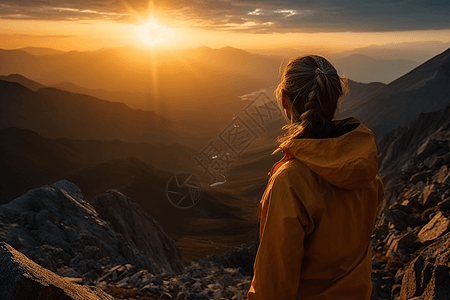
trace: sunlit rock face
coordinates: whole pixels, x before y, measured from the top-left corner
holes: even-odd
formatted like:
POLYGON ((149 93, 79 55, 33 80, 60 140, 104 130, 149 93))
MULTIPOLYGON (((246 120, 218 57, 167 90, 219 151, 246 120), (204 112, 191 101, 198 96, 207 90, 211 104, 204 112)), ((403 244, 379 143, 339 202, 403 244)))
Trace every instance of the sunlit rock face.
POLYGON ((35 263, 6 243, 0 241, 0 291, 1 299, 6 300, 26 299, 30 300, 37 299, 55 300, 59 299, 72 300, 114 300, 114 298, 95 287, 82 286, 74 283, 42 267, 35 263))

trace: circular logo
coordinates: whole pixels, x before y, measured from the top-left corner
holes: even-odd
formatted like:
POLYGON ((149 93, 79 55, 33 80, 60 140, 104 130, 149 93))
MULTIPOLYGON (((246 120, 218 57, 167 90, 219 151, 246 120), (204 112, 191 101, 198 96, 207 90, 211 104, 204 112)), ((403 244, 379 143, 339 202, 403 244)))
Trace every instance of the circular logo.
POLYGON ((198 203, 200 199, 202 194, 201 183, 199 179, 195 176, 191 174, 186 172, 177 174, 170 179, 167 185, 166 190, 166 194, 168 199, 171 204, 178 208, 185 209, 190 208, 194 206, 198 203))

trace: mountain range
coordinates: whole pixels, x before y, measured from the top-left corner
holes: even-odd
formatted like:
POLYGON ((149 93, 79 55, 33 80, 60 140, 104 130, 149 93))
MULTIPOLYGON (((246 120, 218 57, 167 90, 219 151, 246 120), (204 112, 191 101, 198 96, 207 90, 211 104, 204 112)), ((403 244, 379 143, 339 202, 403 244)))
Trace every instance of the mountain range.
MULTIPOLYGON (((218 130, 228 124, 233 111, 244 121, 249 121, 242 110, 252 100, 228 101, 231 95, 258 90, 273 83, 263 74, 255 74, 256 84, 245 86, 251 79, 250 72, 225 65, 231 61, 243 68, 258 63, 254 56, 238 49, 226 48, 217 51, 207 48, 185 51, 183 70, 172 76, 182 81, 188 69, 192 76, 178 86, 200 80, 202 87, 187 93, 191 97, 201 90, 219 94, 217 101, 207 102, 213 98, 201 98, 197 106, 168 104, 158 112, 115 101, 140 95, 153 103, 147 108, 156 107, 155 101, 165 97, 152 88, 143 92, 113 92, 62 79, 52 86, 51 77, 71 71, 81 74, 87 63, 99 59, 106 69, 107 58, 115 57, 120 61, 113 68, 138 62, 140 56, 127 60, 118 49, 105 49, 100 52, 106 56, 102 61, 98 53, 60 52, 31 48, 0 53, 0 60, 8 57, 24 58, 23 62, 9 61, 4 65, 13 74, 0 77, 0 207, 0 239, 23 251, 38 263, 64 276, 72 276, 116 288, 135 288, 166 299, 200 293, 212 298, 219 295, 230 298, 244 295, 252 278, 244 279, 225 262, 233 261, 233 267, 241 265, 250 271, 256 247, 250 256, 245 248, 215 258, 207 255, 222 254, 233 247, 258 240, 257 205, 267 182, 267 170, 282 154, 269 155, 276 147, 275 141, 285 120, 279 115, 257 131, 257 138, 224 170, 224 184, 212 185, 200 175, 202 196, 198 204, 187 210, 176 208, 167 199, 168 182, 179 172, 201 173, 193 159, 208 142, 219 140, 218 130), (200 260, 178 277, 148 274, 172 269, 184 272, 183 259, 200 260), (51 76, 41 82, 29 75, 44 67, 51 76), (230 276, 240 279, 239 290, 222 282, 230 282, 230 276), (28 62, 30 69, 26 77, 17 70, 24 67, 28 62), (208 262, 220 262, 218 269, 201 260, 206 257, 208 262), (204 69, 208 77, 202 83, 202 76, 196 71, 204 69), (246 77, 234 91, 226 89, 246 77), (79 66, 69 65, 64 59, 69 57, 79 66), (214 78, 214 66, 221 75, 214 78), (199 56, 206 62, 201 69, 199 56), (224 116, 215 118, 220 110, 224 116), (44 62, 53 65, 54 72, 44 62), (192 116, 207 116, 197 120, 192 116), (208 119, 215 119, 210 127, 208 119)), ((364 83, 349 79, 350 91, 343 100, 336 118, 357 117, 373 130, 377 141, 379 170, 386 188, 386 198, 371 239, 374 254, 372 264, 373 299, 445 299, 449 293, 448 248, 450 237, 450 171, 450 48, 389 83, 376 82, 364 83)), ((268 64, 259 68, 261 72, 273 67, 272 62, 259 57, 268 64)), ((97 69, 87 75, 92 80, 97 69)), ((172 91, 171 100, 178 91, 172 91)))
MULTIPOLYGON (((130 47, 103 49, 91 52, 68 52, 60 54, 35 56, 21 50, 0 50, 0 75, 20 74, 34 81, 50 86, 68 82, 92 90, 123 91, 127 94, 119 96, 121 101, 128 96, 138 93, 144 102, 152 102, 154 111, 165 115, 169 115, 199 131, 217 131, 241 106, 238 96, 273 84, 277 80, 280 61, 266 57, 252 54, 245 51, 229 47, 218 49, 203 47, 194 49, 159 52, 151 52, 130 47), (203 124, 193 120, 204 119, 203 124), (210 112, 207 114, 202 113, 206 108, 210 112)), ((125 104, 136 103, 137 99, 124 101, 125 104)), ((89 93, 94 96, 105 96, 97 93, 89 93)))
POLYGON ((172 130, 170 122, 151 111, 134 110, 122 103, 106 101, 85 95, 71 93, 51 88, 42 88, 35 92, 15 82, 0 81, 0 92, 1 96, 0 107, 0 128, 18 127, 31 129, 47 137, 55 138, 62 137, 77 139, 117 139, 136 142, 157 140, 163 142, 175 141, 175 135, 172 130))
MULTIPOLYGON (((361 98, 350 101, 344 100, 339 112, 339 117, 344 118, 350 116, 354 116, 364 121, 373 131, 377 139, 390 130, 402 125, 406 125, 417 117, 420 113, 438 110, 443 107, 448 103, 450 95, 450 48, 442 53, 434 57, 401 77, 386 85, 380 85, 371 92, 361 98)), ((371 84, 371 88, 375 86, 371 84)))
MULTIPOLYGON (((135 109, 121 103, 102 100, 94 97, 50 87, 17 74, 0 77, 0 128, 2 183, 0 194, 3 202, 7 202, 29 189, 53 181, 66 178, 78 185, 89 199, 108 189, 115 188, 132 198, 157 219, 176 240, 185 256, 196 257, 196 247, 220 252, 230 243, 243 242, 257 233, 257 222, 254 212, 267 180, 267 171, 280 155, 269 156, 274 149, 276 138, 284 121, 281 117, 266 127, 264 133, 258 132, 258 138, 232 165, 225 173, 226 184, 213 187, 205 185, 203 202, 186 214, 170 206, 165 197, 165 187, 168 180, 179 170, 197 173, 193 159, 199 149, 218 134, 214 126, 205 126, 205 120, 193 120, 191 124, 179 123, 150 111, 135 109), (194 127, 208 127, 196 133, 194 127), (219 237, 213 232, 222 232, 219 237)), ((380 83, 362 83, 349 80, 350 92, 346 95, 337 117, 356 116, 373 130, 380 146, 380 166, 386 166, 386 138, 383 134, 420 116, 420 112, 439 110, 447 104, 449 99, 449 73, 450 49, 388 84, 380 83)), ((221 111, 230 112, 239 105, 238 113, 248 102, 224 102, 221 111)), ((249 55, 233 49, 222 49, 210 60, 216 60, 225 55, 249 55)), ((204 106, 200 114, 213 116, 217 106, 204 106)), ((207 47, 192 51, 192 56, 212 54, 207 47)), ((58 86, 64 88, 83 89, 70 84, 58 86)), ((65 54, 77 57, 80 53, 65 54)))

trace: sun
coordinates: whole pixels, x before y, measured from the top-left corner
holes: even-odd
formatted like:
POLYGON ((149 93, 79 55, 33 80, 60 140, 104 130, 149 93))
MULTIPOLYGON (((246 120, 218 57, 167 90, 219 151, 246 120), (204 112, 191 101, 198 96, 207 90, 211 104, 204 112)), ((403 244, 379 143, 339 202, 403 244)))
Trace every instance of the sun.
POLYGON ((143 42, 148 45, 153 46, 165 43, 173 39, 175 36, 174 32, 169 28, 165 26, 158 24, 154 19, 150 19, 149 21, 142 25, 136 27, 135 32, 138 38, 143 42))

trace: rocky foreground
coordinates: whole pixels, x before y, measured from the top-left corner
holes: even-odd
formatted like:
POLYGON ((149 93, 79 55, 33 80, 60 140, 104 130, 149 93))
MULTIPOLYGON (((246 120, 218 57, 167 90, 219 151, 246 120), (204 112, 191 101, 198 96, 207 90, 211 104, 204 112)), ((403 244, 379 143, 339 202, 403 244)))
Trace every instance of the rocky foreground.
POLYGON ((86 201, 78 187, 67 181, 63 180, 47 186, 32 190, 8 204, 0 206, 0 241, 4 241, 0 254, 2 278, 9 278, 11 282, 23 282, 19 284, 0 284, 0 295, 11 295, 10 299, 37 299, 38 295, 21 297, 20 291, 33 290, 40 291, 39 299, 110 299, 103 295, 112 295, 117 299, 244 299, 250 285, 253 263, 257 248, 256 243, 233 250, 220 257, 211 256, 197 262, 188 262, 182 259, 176 244, 164 232, 158 222, 148 215, 136 204, 122 194, 114 190, 110 190, 96 197, 91 204, 86 201), (77 290, 73 285, 90 287, 86 292, 96 291, 97 295, 86 294, 80 298, 70 296, 77 290), (59 282, 58 286, 50 284, 53 288, 48 288, 50 282, 59 282), (100 294, 101 289, 108 294, 100 294), (51 278, 46 281, 38 278, 51 278), (64 294, 66 298, 57 298, 64 294))
MULTIPOLYGON (((450 153, 449 140, 441 135, 435 134, 423 142, 408 158, 403 164, 399 173, 390 180, 391 190, 391 197, 387 200, 386 207, 377 221, 372 239, 373 253, 373 300, 388 299, 418 299, 450 299, 450 219, 450 153)), ((392 143, 389 151, 395 152, 401 144, 397 141, 392 143)), ((442 133, 445 126, 436 131, 442 133)))
MULTIPOLYGON (((8 204, 0 206, 0 241, 7 242, 1 244, 0 259, 0 295, 14 295, 6 299, 24 299, 17 296, 17 291, 37 290, 47 294, 42 299, 244 299, 250 285, 253 264, 258 246, 257 242, 233 250, 221 256, 210 256, 196 262, 188 262, 182 259, 178 249, 156 221, 128 198, 115 190, 110 190, 88 203, 76 185, 64 180, 51 185, 32 190, 8 204), (82 298, 74 296, 73 291, 84 293, 82 298), (62 295, 62 290, 66 298, 56 298, 52 295, 62 295)), ((385 182, 387 199, 380 212, 372 238, 373 255, 372 264, 373 300, 399 299, 450 300, 450 121, 433 113, 422 118, 408 128, 401 128, 380 142, 380 168, 385 182), (434 123, 424 124, 424 119, 434 123), (411 133, 417 132, 414 140, 411 133)), ((450 112, 450 106, 441 112, 450 112)))

